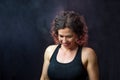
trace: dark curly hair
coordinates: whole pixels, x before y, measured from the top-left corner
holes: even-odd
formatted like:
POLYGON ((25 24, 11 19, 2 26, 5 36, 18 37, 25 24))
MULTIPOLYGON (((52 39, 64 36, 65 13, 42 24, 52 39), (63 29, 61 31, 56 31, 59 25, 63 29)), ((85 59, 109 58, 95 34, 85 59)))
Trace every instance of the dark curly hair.
POLYGON ((73 11, 63 11, 61 12, 57 15, 56 16, 52 23, 51 29, 51 33, 53 38, 56 44, 57 43, 58 44, 59 43, 58 38, 58 31, 59 29, 63 29, 67 27, 68 28, 70 28, 76 35, 77 33, 78 38, 79 36, 79 41, 78 39, 77 43, 82 46, 86 46, 87 44, 88 36, 87 32, 88 34, 88 30, 83 16, 79 15, 80 14, 73 11))

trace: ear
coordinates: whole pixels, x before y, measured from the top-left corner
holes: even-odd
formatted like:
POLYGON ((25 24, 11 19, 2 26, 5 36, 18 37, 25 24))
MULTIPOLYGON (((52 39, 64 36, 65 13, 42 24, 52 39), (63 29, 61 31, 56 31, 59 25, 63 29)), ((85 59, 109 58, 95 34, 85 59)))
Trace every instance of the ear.
POLYGON ((78 38, 74 41, 78 44, 80 40, 79 38, 78 38))
POLYGON ((76 43, 79 44, 81 43, 81 40, 82 36, 76 38, 76 43))

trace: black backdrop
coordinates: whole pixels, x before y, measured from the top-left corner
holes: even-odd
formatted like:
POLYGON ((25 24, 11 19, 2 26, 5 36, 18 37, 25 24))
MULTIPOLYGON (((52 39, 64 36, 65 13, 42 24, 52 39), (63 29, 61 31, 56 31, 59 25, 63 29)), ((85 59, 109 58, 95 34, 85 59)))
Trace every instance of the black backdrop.
POLYGON ((120 8, 119 10, 120 5, 120 1, 118 0, 0 0, 0 80, 39 80, 41 73, 43 61, 43 57, 44 51, 47 46, 54 43, 53 42, 53 41, 49 31, 51 22, 57 12, 63 10, 73 10, 79 12, 85 16, 86 20, 89 30, 89 46, 93 48, 95 50, 98 57, 99 66, 100 72, 100 80, 120 80, 120 69, 119 58, 120 54, 119 53, 120 47, 119 43, 120 33, 119 35, 120 23, 119 19, 120 17, 120 8))

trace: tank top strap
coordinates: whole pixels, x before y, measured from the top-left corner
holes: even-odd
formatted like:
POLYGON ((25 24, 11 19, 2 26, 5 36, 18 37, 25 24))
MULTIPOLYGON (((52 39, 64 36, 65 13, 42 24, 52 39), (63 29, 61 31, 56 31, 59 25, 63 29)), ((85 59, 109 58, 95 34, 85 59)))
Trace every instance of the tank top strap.
POLYGON ((78 49, 76 56, 76 59, 78 59, 78 61, 81 60, 82 48, 83 47, 79 46, 78 49))
POLYGON ((86 76, 87 74, 87 72, 82 62, 82 46, 79 46, 75 60, 75 62, 80 63, 80 64, 83 69, 85 73, 86 76))
POLYGON ((77 53, 74 59, 74 63, 76 64, 77 63, 83 66, 82 61, 82 57, 81 59, 82 55, 81 57, 82 53, 82 46, 79 46, 77 52, 77 53))
POLYGON ((55 60, 59 49, 61 46, 61 44, 59 44, 56 48, 51 57, 50 62, 53 60, 55 60))

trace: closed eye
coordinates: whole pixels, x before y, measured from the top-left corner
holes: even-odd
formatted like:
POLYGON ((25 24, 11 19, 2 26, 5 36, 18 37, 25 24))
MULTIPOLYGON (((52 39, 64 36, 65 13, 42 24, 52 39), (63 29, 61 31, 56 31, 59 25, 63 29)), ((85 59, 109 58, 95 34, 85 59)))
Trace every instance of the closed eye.
POLYGON ((70 38, 73 36, 71 35, 65 37, 70 38))
POLYGON ((58 36, 62 37, 64 36, 60 35, 58 36))

